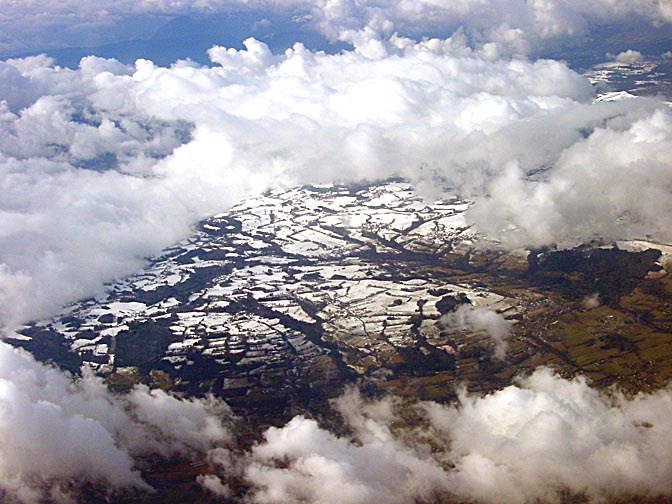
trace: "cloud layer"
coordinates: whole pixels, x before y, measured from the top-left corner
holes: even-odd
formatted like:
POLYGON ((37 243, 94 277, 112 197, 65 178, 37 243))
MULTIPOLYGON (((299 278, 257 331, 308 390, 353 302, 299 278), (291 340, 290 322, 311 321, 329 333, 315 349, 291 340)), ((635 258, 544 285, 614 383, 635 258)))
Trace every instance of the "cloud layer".
POLYGON ((233 478, 245 483, 245 502, 266 503, 275 502, 323 504, 406 503, 452 497, 486 503, 559 502, 567 495, 579 495, 595 502, 634 495, 654 497, 672 492, 672 392, 669 388, 628 398, 613 389, 608 395, 591 388, 583 378, 564 379, 544 367, 511 386, 483 397, 461 391, 456 406, 433 403, 405 404, 392 397, 374 401, 364 400, 354 388, 331 403, 351 434, 339 436, 320 427, 316 421, 298 415, 284 426, 268 428, 260 443, 245 453, 235 446, 229 422, 230 410, 218 400, 179 400, 160 391, 137 388, 128 396, 111 396, 100 380, 88 375, 76 384, 58 371, 37 363, 25 353, 0 343, 0 430, 5 440, 0 448, 0 491, 4 496, 25 503, 48 501, 71 502, 81 484, 96 483, 111 489, 150 490, 135 467, 139 456, 209 453, 211 472, 198 478, 203 488, 225 499, 234 495, 226 482, 233 478))
POLYGON ((297 46, 280 55, 272 54, 264 44, 248 38, 245 50, 211 48, 212 68, 179 61, 167 69, 141 59, 132 67, 94 57, 84 58, 77 70, 59 69, 46 56, 6 61, 0 69, 6 77, 0 91, 0 182, 4 196, 0 204, 0 316, 5 327, 53 313, 65 302, 99 292, 105 282, 137 270, 145 259, 186 235, 192 223, 261 190, 307 182, 345 182, 403 176, 426 188, 454 187, 465 196, 477 199, 470 218, 483 230, 513 246, 559 243, 602 235, 607 239, 647 235, 668 240, 670 111, 660 102, 641 100, 592 104, 590 84, 559 61, 491 60, 456 36, 448 40, 368 39, 352 51, 332 56, 297 46), (547 170, 532 181, 526 173, 547 170))
MULTIPOLYGON (((671 17, 664 2, 489 1, 485 2, 366 2, 333 0, 291 4, 306 9, 322 32, 353 43, 353 50, 330 56, 298 45, 280 55, 254 39, 246 39, 244 51, 214 46, 208 53, 214 65, 205 67, 184 60, 164 68, 142 59, 132 67, 90 56, 75 70, 62 69, 43 56, 0 62, 0 324, 5 334, 31 319, 51 316, 69 301, 99 293, 106 283, 140 268, 148 257, 187 235, 196 221, 264 189, 310 182, 349 182, 403 175, 431 197, 448 187, 475 201, 468 217, 480 230, 510 246, 570 245, 582 240, 640 237, 669 240, 672 113, 661 101, 639 99, 595 104, 589 83, 560 62, 519 57, 586 31, 592 23, 618 22, 631 16, 664 23, 671 17), (438 24, 460 29, 449 37, 412 41, 393 32, 428 33, 438 24)), ((240 470, 253 486, 250 499, 319 502, 407 502, 446 493, 487 501, 518 502, 557 498, 563 489, 597 498, 616 492, 670 492, 670 392, 607 399, 579 380, 567 381, 541 370, 527 380, 482 399, 463 394, 459 408, 424 404, 425 429, 394 430, 395 403, 364 404, 354 393, 335 403, 358 441, 325 432, 312 420, 298 417, 282 428, 271 429, 240 470)), ((205 451, 229 441, 226 406, 216 401, 184 401, 141 388, 122 398, 110 396, 98 380, 88 376, 78 383, 0 343, 0 427, 5 441, 0 447, 0 489, 23 502, 65 499, 69 478, 105 483, 112 487, 143 487, 133 459, 145 452, 205 451)), ((56 25, 86 31, 134 14, 172 15, 206 8, 223 9, 237 3, 223 2, 88 2, 85 6, 64 2, 0 2, 3 19, 44 32, 47 13, 56 25)), ((231 491, 215 474, 201 478, 203 486, 222 496, 231 491)), ((212 450, 213 463, 233 464, 229 452, 212 450)), ((465 313, 470 325, 487 328, 501 329, 465 313)), ((266 9, 281 3, 257 3, 266 9)))
POLYGON ((518 163, 512 162, 490 183, 488 197, 473 210, 472 217, 479 223, 481 228, 499 236, 511 246, 538 246, 566 241, 565 245, 574 245, 591 238, 611 240, 621 237, 642 236, 664 241, 671 239, 668 222, 672 209, 667 193, 672 155, 672 115, 668 109, 642 115, 636 113, 610 120, 593 132, 590 136, 566 149, 555 163, 552 171, 544 179, 531 181, 525 178, 524 171, 518 163))
POLYGON ((204 453, 210 449, 230 442, 230 432, 225 423, 231 416, 227 406, 218 400, 179 400, 159 390, 150 391, 145 388, 137 388, 126 396, 112 396, 100 379, 87 375, 77 383, 56 369, 37 363, 31 356, 0 342, 0 431, 3 441, 0 447, 0 493, 5 497, 28 503, 50 499, 56 502, 72 502, 69 497, 77 492, 77 486, 89 483, 101 483, 112 489, 150 489, 136 468, 135 457, 150 454, 164 455, 204 453))
POLYGON ((458 406, 448 406, 431 403, 417 405, 425 422, 422 427, 403 428, 398 403, 390 399, 366 404, 355 390, 337 400, 335 406, 353 432, 353 437, 339 437, 320 428, 315 421, 298 416, 282 428, 270 428, 264 436, 266 440, 254 449, 245 475, 252 484, 252 501, 260 503, 281 502, 336 503, 345 504, 431 501, 433 497, 449 496, 489 503, 560 502, 566 494, 584 496, 595 502, 634 495, 656 496, 672 491, 671 429, 672 395, 669 389, 628 399, 617 393, 608 397, 593 389, 583 379, 565 380, 548 369, 539 369, 526 380, 484 397, 472 396, 463 391, 458 406))

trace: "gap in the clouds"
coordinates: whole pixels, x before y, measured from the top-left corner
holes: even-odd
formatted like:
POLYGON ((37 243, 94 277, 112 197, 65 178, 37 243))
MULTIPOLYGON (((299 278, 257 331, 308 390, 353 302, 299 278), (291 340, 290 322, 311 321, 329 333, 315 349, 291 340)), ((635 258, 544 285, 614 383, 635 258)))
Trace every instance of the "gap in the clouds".
POLYGON ((553 48, 543 54, 543 56, 553 59, 566 61, 573 68, 578 71, 585 71, 597 64, 610 60, 609 54, 617 54, 630 49, 637 51, 650 58, 658 58, 672 47, 672 25, 666 24, 655 26, 642 23, 628 24, 595 25, 591 28, 583 43, 564 43, 565 47, 553 48))
MULTIPOLYGON (((90 55, 114 59, 129 65, 140 59, 148 59, 161 66, 169 66, 179 60, 188 60, 205 65, 212 65, 207 52, 213 45, 244 50, 243 41, 251 36, 266 44, 274 54, 281 54, 298 42, 310 50, 333 54, 352 49, 352 44, 325 36, 304 12, 296 9, 285 12, 246 9, 219 13, 207 13, 177 16, 164 19, 159 26, 146 33, 141 37, 95 45, 56 47, 20 52, 0 52, 0 59, 17 58, 46 53, 60 66, 76 69, 82 58, 90 55)), ((595 65, 609 60, 609 54, 616 54, 628 50, 636 50, 649 57, 658 57, 670 49, 672 41, 672 24, 654 26, 640 21, 635 23, 606 25, 595 24, 584 34, 548 45, 531 48, 528 56, 566 61, 576 71, 584 71, 595 65)), ((458 33, 468 47, 475 48, 486 42, 479 30, 467 24, 428 21, 421 31, 411 23, 399 23, 394 30, 400 36, 419 40, 433 38, 444 40, 458 33)), ((142 17, 131 17, 124 21, 142 25, 142 17)), ((375 36, 383 40, 392 34, 379 33, 375 36)))
POLYGON ((320 50, 332 54, 350 48, 350 44, 329 40, 310 25, 302 12, 253 11, 249 10, 223 13, 178 16, 168 20, 152 33, 144 37, 92 46, 70 47, 40 50, 15 54, 0 54, 2 58, 14 58, 46 53, 60 66, 76 69, 82 58, 90 55, 115 59, 125 64, 132 64, 138 59, 148 59, 161 66, 168 66, 179 60, 189 60, 206 65, 211 64, 206 51, 215 45, 244 50, 243 41, 252 36, 265 43, 275 53, 282 53, 299 41, 312 50, 320 50))

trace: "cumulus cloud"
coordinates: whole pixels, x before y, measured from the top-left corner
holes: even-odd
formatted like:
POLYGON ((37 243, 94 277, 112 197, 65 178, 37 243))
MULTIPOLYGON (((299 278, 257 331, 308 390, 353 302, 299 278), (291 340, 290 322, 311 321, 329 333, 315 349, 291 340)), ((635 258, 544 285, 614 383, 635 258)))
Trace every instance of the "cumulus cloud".
MULTIPOLYGON (((105 283, 139 269, 148 257, 187 235, 195 222, 261 190, 309 182, 347 182, 401 176, 439 192, 442 185, 476 200, 468 215, 477 228, 511 247, 572 244, 590 238, 654 237, 669 240, 672 113, 659 101, 638 99, 593 104, 590 83, 560 62, 506 56, 529 52, 536 42, 575 35, 591 23, 638 16, 659 22, 670 18, 660 2, 393 2, 328 1, 308 6, 321 30, 354 43, 354 49, 332 56, 297 45, 283 54, 272 54, 264 43, 248 38, 242 50, 212 47, 210 68, 182 60, 164 68, 144 59, 131 66, 89 56, 74 70, 56 67, 47 56, 8 60, 0 65, 0 322, 6 334, 28 320, 56 314, 64 303, 101 292, 105 283), (418 30, 435 22, 463 28, 444 39, 410 40, 393 32, 418 30)), ((669 390, 628 400, 617 395, 608 400, 579 380, 567 381, 543 370, 517 385, 483 398, 462 395, 459 408, 427 404, 426 429, 420 435, 391 428, 395 404, 366 405, 353 394, 335 403, 357 439, 339 438, 303 417, 268 432, 243 469, 257 501, 301 501, 400 502, 431 498, 437 492, 490 501, 498 484, 504 502, 556 497, 561 488, 598 497, 614 492, 670 492, 669 390), (427 439, 442 449, 432 455, 427 439)), ((0 427, 7 442, 0 445, 0 487, 25 503, 58 495, 68 478, 144 488, 133 461, 147 450, 167 455, 175 451, 206 450, 229 439, 221 420, 228 413, 217 401, 180 401, 164 393, 140 388, 122 398, 108 395, 98 380, 88 376, 78 383, 0 344, 0 427)), ((192 9, 228 7, 228 2, 90 2, 72 11, 72 2, 1 2, 3 16, 28 24, 53 11, 62 24, 73 11, 74 25, 90 18, 106 24, 123 10, 172 14, 192 9)), ((464 323, 496 335, 497 352, 503 353, 505 330, 497 316, 465 311, 464 323)), ((231 490, 218 475, 202 476, 203 487, 220 496, 231 490)), ((232 461, 227 450, 210 452, 216 466, 232 461)))
MULTIPOLYGON (((244 52, 213 48, 210 55, 220 65, 210 68, 183 63, 165 69, 142 59, 132 69, 110 60, 86 57, 75 71, 54 67, 48 58, 31 58, 6 62, 39 92, 19 110, 4 108, 1 116, 0 173, 4 194, 0 209, 5 216, 0 233, 0 311, 6 326, 51 313, 64 302, 97 292, 104 282, 135 271, 144 258, 186 235, 191 223, 248 195, 270 187, 306 181, 354 180, 399 175, 414 177, 419 164, 445 172, 449 164, 484 164, 476 146, 523 117, 547 113, 590 96, 587 83, 558 62, 488 62, 472 56, 451 57, 442 45, 399 43, 392 54, 375 61, 355 52, 334 56, 310 52, 300 45, 282 55, 271 55, 266 46, 250 38, 244 52), (454 149, 467 152, 458 159, 454 149)), ((556 142, 567 144, 568 138, 558 135, 556 142)), ((468 177, 468 165, 456 170, 468 177)))
POLYGON ((476 307, 469 305, 462 305, 453 312, 447 314, 442 317, 440 323, 448 329, 458 331, 484 332, 494 342, 494 357, 500 360, 504 359, 508 345, 506 341, 510 335, 512 329, 510 323, 500 314, 493 310, 483 307, 476 307))
POLYGON ((384 403, 369 406, 362 411, 354 408, 363 404, 357 392, 353 390, 337 401, 336 407, 349 420, 359 442, 337 436, 320 428, 316 421, 298 416, 281 428, 271 428, 264 433, 264 442, 254 448, 244 474, 252 486, 252 501, 259 503, 284 502, 332 503, 341 504, 385 503, 402 504, 432 498, 445 487, 445 472, 429 454, 421 455, 394 436, 377 410, 390 408, 384 403), (283 468, 277 464, 282 461, 289 465, 283 468))
POLYGON ((540 369, 518 384, 484 397, 471 397, 462 393, 459 407, 454 409, 436 405, 428 407, 432 425, 451 438, 450 458, 456 463, 452 478, 458 493, 478 500, 506 502, 530 502, 538 499, 558 501, 564 489, 596 500, 635 493, 650 495, 670 492, 669 474, 671 469, 669 430, 672 426, 667 418, 672 404, 669 389, 650 394, 640 394, 629 400, 619 393, 609 398, 589 386, 584 379, 564 380, 547 369, 540 369))
POLYGON ((518 163, 513 160, 490 184, 488 197, 474 207, 472 217, 482 229, 500 237, 504 242, 512 246, 538 246, 556 243, 562 246, 571 246, 594 238, 608 240, 645 236, 664 241, 672 239, 667 222, 671 210, 666 188, 670 186, 672 115, 669 109, 661 109, 651 113, 633 113, 608 121, 586 138, 565 149, 547 175, 535 180, 530 179, 518 163))
POLYGON ((635 63, 639 63, 645 60, 644 56, 641 52, 630 49, 622 52, 615 56, 615 61, 621 63, 631 64, 635 63))
POLYGON ((298 416, 282 428, 271 428, 264 435, 264 441, 253 450, 245 477, 253 484, 251 497, 254 502, 306 502, 310 503, 413 502, 439 496, 450 496, 482 502, 560 502, 564 495, 581 495, 596 501, 635 494, 651 496, 669 493, 672 465, 670 440, 672 396, 669 389, 628 398, 617 392, 607 396, 590 387, 583 378, 565 380, 548 369, 540 369, 517 384, 485 396, 470 395, 463 391, 456 407, 427 402, 418 406, 425 424, 408 428, 400 427, 399 404, 388 399, 372 404, 363 403, 357 392, 350 391, 336 405, 353 431, 353 437, 340 437, 320 428, 315 421, 298 416))
POLYGON ((17 111, 31 104, 34 100, 36 93, 30 80, 24 77, 17 68, 4 62, 0 62, 0 100, 4 101, 5 114, 10 112, 10 110, 17 111))
POLYGON ((128 396, 111 396, 99 379, 87 375, 76 384, 57 370, 39 364, 26 354, 3 344, 0 348, 0 425, 5 441, 0 448, 0 491, 19 502, 64 501, 76 490, 71 481, 101 483, 112 489, 148 490, 136 467, 138 456, 154 453, 166 455, 209 451, 210 466, 215 472, 197 478, 202 487, 220 498, 234 496, 227 481, 231 476, 244 479, 249 502, 364 503, 406 503, 452 497, 488 503, 559 502, 566 494, 585 496, 596 502, 630 495, 653 496, 672 493, 672 423, 672 391, 668 389, 628 397, 616 390, 605 393, 592 388, 583 378, 565 379, 544 367, 513 385, 484 396, 460 391, 458 404, 410 403, 390 397, 373 401, 365 399, 353 388, 331 403, 350 434, 340 436, 321 427, 316 421, 299 415, 283 426, 268 428, 261 442, 246 453, 234 452, 227 405, 215 400, 179 400, 162 392, 138 388, 128 396))
POLYGON ((665 232, 670 115, 661 102, 641 100, 591 104, 592 89, 586 80, 558 61, 488 58, 464 45, 460 38, 416 42, 397 36, 336 55, 310 51, 299 43, 283 54, 272 54, 264 43, 248 38, 243 49, 211 48, 212 68, 181 61, 167 68, 142 59, 132 67, 95 57, 84 58, 76 71, 55 67, 48 58, 38 57, 5 61, 6 95, 19 97, 10 105, 0 103, 0 180, 5 196, 0 203, 0 316, 6 327, 54 313, 62 303, 99 292, 105 282, 137 270, 145 258, 185 236, 194 222, 264 189, 308 182, 344 182, 402 176, 438 192, 442 184, 477 199, 470 216, 480 229, 512 245, 541 245, 602 234, 609 237, 665 232), (526 174, 546 168, 546 173, 531 180, 526 174), (31 83, 29 95, 21 95, 24 82, 31 83))
POLYGON ((364 503, 404 503, 450 497, 486 502, 559 502, 564 495, 583 495, 594 501, 632 495, 655 496, 672 492, 672 448, 672 393, 669 389, 628 397, 613 389, 607 394, 591 388, 584 378, 565 379, 544 367, 506 388, 484 396, 469 394, 462 388, 457 405, 430 403, 409 404, 391 397, 373 401, 363 399, 355 388, 332 402, 350 434, 340 436, 320 427, 316 421, 298 415, 284 426, 268 428, 261 442, 246 453, 236 452, 227 420, 231 413, 224 403, 214 400, 179 400, 162 392, 138 388, 128 396, 111 396, 99 379, 87 375, 76 384, 57 370, 39 364, 26 354, 3 344, 0 348, 0 427, 5 441, 0 448, 0 491, 19 502, 64 501, 76 490, 71 481, 101 483, 110 488, 148 490, 135 465, 142 454, 158 453, 165 456, 207 451, 213 472, 197 478, 202 487, 221 499, 234 495, 227 481, 231 476, 244 479, 249 502, 364 503))
POLYGON ((210 493, 220 498, 229 498, 232 494, 231 488, 226 484, 217 476, 213 474, 204 474, 197 477, 198 483, 206 490, 210 493))
POLYGON ((5 496, 25 503, 40 502, 46 499, 68 502, 68 494, 77 490, 71 484, 102 483, 113 489, 133 488, 147 491, 151 488, 142 480, 136 465, 137 457, 149 454, 171 455, 203 452, 230 441, 230 433, 225 424, 231 417, 228 407, 220 401, 211 398, 204 400, 179 400, 161 391, 136 388, 127 396, 112 396, 101 380, 88 374, 76 382, 56 369, 39 363, 26 353, 0 342, 0 430, 3 440, 0 450, 0 491, 5 496))

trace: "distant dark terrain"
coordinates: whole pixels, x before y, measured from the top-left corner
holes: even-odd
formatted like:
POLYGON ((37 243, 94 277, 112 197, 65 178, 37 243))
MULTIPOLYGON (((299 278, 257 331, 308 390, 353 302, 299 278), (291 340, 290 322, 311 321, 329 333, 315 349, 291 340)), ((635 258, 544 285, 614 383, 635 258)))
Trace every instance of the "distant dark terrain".
MULTIPOLYGON (((83 57, 93 54, 105 58, 112 58, 126 64, 132 64, 139 58, 149 59, 162 66, 168 66, 179 59, 189 59, 202 64, 211 64, 206 51, 216 45, 243 50, 243 41, 251 36, 267 44, 274 53, 281 53, 301 41, 308 49, 336 53, 351 46, 347 43, 329 40, 312 26, 305 12, 288 9, 280 13, 268 11, 262 18, 258 12, 242 10, 238 11, 174 17, 167 19, 156 29, 145 37, 137 37, 94 46, 49 48, 27 52, 0 53, 0 59, 13 58, 46 53, 59 65, 75 69, 83 57)), ((610 60, 610 55, 616 55, 623 51, 634 50, 643 54, 647 60, 656 61, 665 53, 672 50, 672 28, 667 24, 656 27, 649 24, 637 25, 625 25, 590 26, 589 36, 578 36, 565 42, 564 48, 545 51, 539 48, 534 57, 564 60, 574 69, 580 72, 588 71, 594 66, 610 60)), ((421 35, 442 38, 449 37, 452 32, 444 29, 421 35)), ((418 34, 400 27, 400 35, 418 38, 418 34)), ((659 69, 669 76, 669 60, 659 69)))
POLYGON ((261 20, 258 13, 245 11, 194 16, 178 16, 168 20, 148 37, 118 41, 92 47, 74 47, 52 48, 22 53, 0 54, 0 58, 22 57, 46 52, 59 65, 71 68, 77 68, 81 59, 92 54, 104 58, 113 58, 123 63, 133 65, 138 58, 149 59, 158 65, 168 66, 180 59, 189 59, 202 64, 211 64, 206 51, 215 45, 239 49, 244 49, 243 40, 252 36, 268 45, 274 53, 281 53, 299 42, 313 49, 336 52, 346 47, 345 43, 328 41, 324 36, 310 27, 305 19, 289 10, 283 13, 269 13, 261 20))

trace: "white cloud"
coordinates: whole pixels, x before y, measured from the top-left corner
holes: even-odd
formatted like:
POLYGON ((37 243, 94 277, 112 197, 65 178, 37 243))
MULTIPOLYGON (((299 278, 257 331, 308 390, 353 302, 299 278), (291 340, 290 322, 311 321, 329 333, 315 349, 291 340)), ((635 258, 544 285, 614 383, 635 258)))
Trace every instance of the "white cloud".
POLYGON ((555 243, 567 246, 598 237, 609 240, 648 236, 664 241, 672 239, 667 221, 672 211, 667 189, 670 185, 672 114, 668 109, 661 109, 651 113, 632 113, 608 122, 604 127, 598 128, 587 138, 576 143, 564 151, 545 178, 529 180, 517 162, 512 162, 504 172, 492 181, 489 190, 490 196, 473 207, 472 217, 482 229, 499 237, 510 246, 537 246, 555 243))
POLYGON ((34 100, 36 93, 30 80, 21 75, 18 69, 11 65, 0 61, 0 98, 4 105, 3 109, 0 113, 7 114, 11 111, 15 112, 31 104, 34 100))
POLYGON ((654 496, 672 491, 669 475, 672 470, 671 422, 672 392, 668 389, 629 398, 613 390, 608 396, 590 387, 584 379, 565 380, 547 369, 540 369, 519 383, 485 396, 470 395, 462 390, 457 406, 432 403, 406 404, 393 398, 369 402, 352 389, 332 403, 353 434, 343 438, 319 427, 316 421, 298 416, 284 426, 266 430, 263 441, 246 454, 234 454, 222 446, 232 445, 230 430, 222 424, 231 415, 226 405, 213 399, 182 401, 160 392, 139 388, 127 397, 111 397, 101 382, 89 375, 75 385, 66 376, 5 345, 0 345, 0 430, 5 441, 0 448, 0 490, 26 504, 76 491, 69 481, 102 483, 112 488, 148 488, 135 468, 134 458, 143 454, 208 451, 215 473, 199 477, 202 486, 219 497, 231 497, 231 489, 223 478, 240 475, 250 486, 247 498, 253 502, 291 502, 355 504, 367 502, 404 503, 448 495, 485 502, 555 502, 566 493, 584 495, 595 501, 631 494, 654 496), (415 407, 420 423, 405 424, 402 410, 415 407))
POLYGON ((502 315, 490 309, 483 307, 474 307, 470 305, 462 305, 453 312, 446 314, 441 318, 440 323, 448 329, 460 331, 485 332, 492 340, 494 344, 494 357, 500 360, 504 359, 508 345, 507 340, 512 330, 511 325, 502 315))
POLYGON ((0 448, 0 490, 20 502, 33 503, 60 495, 64 503, 77 486, 70 486, 70 481, 102 483, 112 489, 148 489, 135 468, 135 457, 152 453, 162 454, 208 452, 213 473, 197 478, 201 486, 224 499, 232 495, 228 477, 242 477, 250 485, 246 499, 252 502, 361 503, 406 503, 448 496, 485 502, 556 502, 567 492, 597 501, 630 494, 654 496, 672 491, 669 475, 672 470, 672 392, 668 389, 629 398, 612 389, 608 395, 591 388, 583 378, 567 380, 544 368, 517 383, 484 397, 460 392, 457 406, 432 403, 409 404, 390 397, 368 402, 353 388, 332 403, 352 435, 340 437, 320 427, 316 421, 297 416, 283 427, 267 429, 261 442, 248 453, 232 452, 232 433, 224 423, 231 414, 224 403, 214 400, 178 400, 161 392, 138 388, 128 396, 111 396, 100 380, 88 375, 74 385, 67 376, 6 345, 0 343, 0 430, 5 440, 0 448), (415 409, 413 424, 405 424, 403 410, 415 409))
POLYGON ((645 58, 641 52, 629 49, 616 55, 615 60, 617 62, 630 64, 637 63, 641 62, 645 60, 645 58))
POLYGON ((223 482, 218 476, 211 474, 206 474, 197 476, 197 480, 200 485, 209 492, 220 498, 227 498, 231 497, 232 493, 231 488, 223 482))
POLYGON ((466 196, 480 197, 470 214, 479 228, 512 245, 535 245, 575 241, 603 233, 608 238, 666 232, 669 115, 657 101, 636 100, 590 105, 592 91, 587 81, 557 61, 493 60, 467 48, 457 36, 448 40, 413 41, 396 36, 381 42, 379 53, 356 50, 336 55, 312 52, 300 45, 274 56, 264 44, 249 38, 243 51, 215 47, 209 52, 217 65, 208 68, 181 61, 168 68, 140 59, 133 68, 95 57, 84 58, 76 71, 54 67, 49 59, 38 57, 5 62, 11 91, 24 81, 31 82, 31 96, 21 98, 22 105, 0 106, 0 181, 6 195, 0 203, 3 218, 0 228, 0 317, 6 327, 54 313, 63 303, 99 292, 104 282, 135 271, 147 257, 183 237, 197 219, 226 209, 235 201, 268 188, 310 182, 371 180, 400 175, 437 190, 437 179, 456 188, 466 196), (550 168, 544 177, 527 180, 527 171, 550 168))
MULTIPOLYGON (((226 65, 209 68, 180 63, 166 69, 140 59, 134 69, 100 58, 85 58, 77 71, 55 68, 44 57, 7 62, 40 91, 24 109, 4 112, 0 124, 0 179, 9 191, 0 206, 6 216, 0 230, 0 259, 3 279, 0 289, 0 311, 6 326, 54 312, 60 304, 99 291, 103 282, 138 269, 144 259, 185 235, 194 220, 223 209, 244 196, 270 187, 301 182, 372 179, 398 174, 417 178, 417 166, 425 165, 454 181, 479 185, 483 176, 470 168, 494 164, 501 150, 524 149, 508 146, 507 129, 523 120, 553 112, 590 96, 588 83, 558 62, 486 61, 468 53, 445 54, 453 46, 396 39, 386 49, 390 54, 374 60, 355 52, 332 56, 308 51, 299 44, 284 55, 272 56, 266 46, 250 38, 245 52, 213 48, 213 59, 226 65)), ((555 137, 561 146, 577 134, 569 130, 555 137)), ((546 152, 529 152, 528 157, 548 156, 546 152)))
POLYGON ((519 503, 545 501, 558 503, 564 494, 583 495, 596 502, 632 494, 654 496, 672 491, 669 475, 672 465, 670 445, 672 396, 669 389, 628 399, 618 393, 607 396, 590 387, 583 379, 565 380, 547 369, 541 369, 520 383, 483 397, 461 393, 458 407, 427 403, 419 406, 426 424, 403 428, 396 404, 388 399, 371 404, 364 403, 356 392, 350 391, 336 405, 354 434, 353 438, 338 437, 320 428, 315 421, 298 416, 282 428, 271 428, 264 435, 264 441, 254 449, 245 475, 253 485, 251 497, 254 502, 291 502, 352 504, 363 502, 392 502, 407 503, 439 496, 487 502, 519 503))
POLYGON ((595 293, 589 296, 585 296, 582 302, 584 308, 590 310, 599 307, 601 303, 599 293, 595 293))
POLYGON ((596 500, 633 493, 652 495, 670 492, 669 474, 672 462, 669 443, 671 395, 668 389, 648 395, 643 393, 629 400, 618 394, 610 398, 589 387, 583 379, 564 380, 547 369, 540 369, 517 386, 511 386, 483 398, 462 396, 459 409, 446 408, 438 405, 430 407, 431 424, 450 438, 450 459, 456 464, 452 479, 459 494, 484 501, 515 502, 530 502, 538 499, 556 501, 564 489, 596 500))
POLYGON ((137 388, 128 396, 112 396, 100 379, 87 375, 76 383, 58 370, 38 363, 26 353, 0 342, 0 434, 4 440, 0 447, 0 490, 4 496, 26 503, 38 502, 61 493, 64 503, 68 493, 77 491, 77 485, 88 483, 102 483, 113 489, 134 488, 148 490, 149 486, 141 479, 134 457, 147 454, 171 455, 203 452, 230 441, 229 429, 223 424, 231 415, 225 404, 212 398, 204 400, 179 400, 160 391, 150 391, 145 388, 137 388))
MULTIPOLYGON (((429 456, 419 456, 417 452, 394 437, 387 425, 351 409, 346 414, 360 424, 353 426, 362 444, 341 438, 319 427, 316 421, 297 416, 282 428, 271 428, 264 433, 264 442, 253 449, 244 476, 252 485, 252 501, 258 503, 284 502, 289 503, 351 504, 380 503, 405 504, 419 499, 430 498, 443 489, 445 482, 445 473, 438 463, 429 456), (288 464, 286 468, 277 466, 280 461, 288 464)), ((351 391, 341 402, 362 404, 356 392, 351 391)))
MULTIPOLYGON (((316 5, 315 18, 324 30, 354 41, 356 49, 336 55, 312 52, 299 45, 279 56, 251 38, 243 51, 212 48, 213 68, 180 61, 166 69, 141 59, 131 68, 110 60, 86 57, 76 70, 57 68, 44 56, 0 63, 0 323, 7 332, 29 319, 54 315, 64 303, 102 291, 104 283, 141 267, 144 259, 186 235, 197 220, 267 188, 299 183, 372 180, 397 174, 439 189, 437 180, 476 200, 469 217, 481 230, 511 246, 573 243, 598 235, 609 239, 651 235, 669 241, 672 113, 660 102, 639 99, 592 105, 590 84, 562 63, 499 57, 582 32, 588 24, 640 15, 652 20, 670 19, 662 4, 648 1, 553 2, 364 2, 330 0, 316 5), (404 26, 418 31, 434 22, 466 26, 446 40, 414 40, 385 34, 404 26), (478 42, 469 47, 467 34, 478 42), (532 178, 529 171, 545 168, 532 178)), ((366 405, 352 395, 336 404, 359 438, 357 443, 321 430, 314 421, 300 418, 266 434, 266 441, 254 450, 246 475, 256 486, 253 496, 259 503, 275 499, 344 502, 405 502, 443 492, 490 501, 498 488, 498 499, 510 502, 555 496, 558 487, 602 497, 613 491, 670 492, 669 391, 611 402, 580 381, 567 382, 543 370, 527 381, 484 398, 463 396, 461 407, 428 406, 430 427, 418 439, 390 428, 394 404, 366 405), (433 435, 441 451, 433 456, 422 441, 433 435), (290 470, 278 468, 276 460, 287 460, 290 470)), ((219 420, 227 414, 222 403, 179 400, 140 388, 128 397, 113 398, 90 376, 78 383, 0 344, 0 427, 7 442, 0 445, 0 487, 27 503, 43 497, 42 490, 61 492, 60 482, 71 477, 119 486, 142 486, 132 458, 145 451, 205 450, 230 438, 219 420), (39 457, 34 454, 36 440, 44 440, 39 457)), ((72 20, 108 23, 126 11, 173 13, 205 7, 227 7, 227 2, 79 3, 72 20)), ((44 31, 43 13, 55 13, 54 21, 68 26, 72 3, 0 2, 2 15, 44 31)), ((216 494, 228 494, 228 485, 216 476, 202 477, 201 484, 216 494)), ((479 321, 472 323, 503 336, 499 321, 479 321)), ((232 458, 221 451, 211 455, 224 463, 232 458)))

